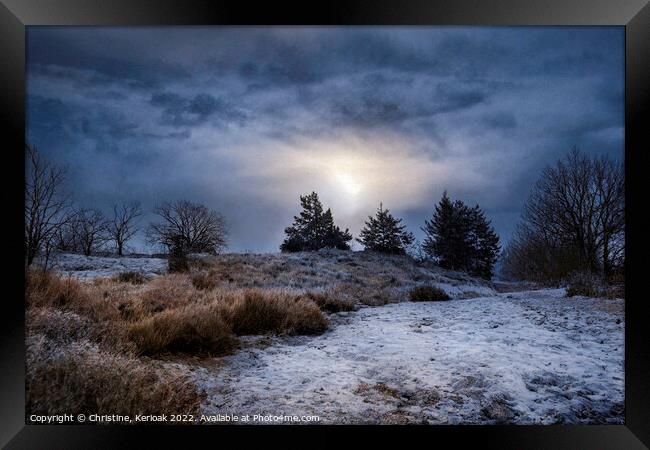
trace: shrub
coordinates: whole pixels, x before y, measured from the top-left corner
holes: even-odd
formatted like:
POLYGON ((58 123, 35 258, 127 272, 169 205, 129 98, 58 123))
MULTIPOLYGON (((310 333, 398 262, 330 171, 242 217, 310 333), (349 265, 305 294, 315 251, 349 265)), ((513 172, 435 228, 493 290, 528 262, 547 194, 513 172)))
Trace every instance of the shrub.
POLYGON ((624 298, 625 296, 625 287, 624 285, 616 284, 618 285, 613 285, 607 286, 607 287, 605 291, 604 296, 611 299, 616 298, 624 298))
POLYGON ((450 300, 450 298, 445 291, 438 287, 427 285, 414 287, 409 293, 410 300, 415 302, 422 301, 445 301, 450 300))
POLYGON ((35 362, 29 365, 31 369, 26 380, 26 410, 28 414, 127 414, 194 413, 198 413, 202 397, 197 391, 195 386, 188 378, 169 369, 159 370, 134 358, 116 355, 108 353, 87 351, 79 353, 66 352, 55 358, 35 367, 35 362))
POLYGON ((333 313, 344 311, 354 311, 356 308, 354 302, 335 295, 331 292, 322 293, 309 291, 304 295, 311 300, 323 311, 333 313))
POLYGON ((205 351, 217 354, 225 354, 230 352, 237 346, 237 340, 231 335, 231 329, 225 322, 219 305, 211 304, 192 304, 164 311, 136 322, 129 326, 128 336, 134 343, 140 353, 148 355, 175 351, 182 352, 205 351))
POLYGON ((189 265, 187 257, 184 255, 170 255, 168 259, 168 269, 169 273, 181 273, 189 271, 189 265))
POLYGON ((147 280, 145 276, 138 272, 129 271, 127 272, 122 272, 118 274, 115 278, 116 281, 124 283, 139 284, 144 284, 147 280))
POLYGON ((318 334, 328 329, 328 321, 315 303, 301 296, 278 290, 267 290, 251 289, 234 294, 227 298, 224 311, 227 322, 231 325, 234 333, 238 335, 273 333, 293 335, 300 334, 318 334))
POLYGON ((569 278, 566 293, 567 297, 579 296, 594 297, 604 296, 606 290, 603 281, 596 275, 589 272, 573 272, 569 278))

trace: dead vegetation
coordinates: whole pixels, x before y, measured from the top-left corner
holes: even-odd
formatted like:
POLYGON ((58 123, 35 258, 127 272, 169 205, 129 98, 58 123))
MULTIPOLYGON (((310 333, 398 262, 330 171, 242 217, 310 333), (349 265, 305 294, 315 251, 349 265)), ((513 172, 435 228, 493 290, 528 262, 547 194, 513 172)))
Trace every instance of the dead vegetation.
POLYGON ((103 352, 85 351, 79 352, 67 351, 47 362, 39 364, 31 361, 30 373, 27 379, 27 389, 26 410, 32 414, 92 414, 160 414, 162 410, 169 413, 198 414, 202 395, 185 375, 167 369, 163 370, 133 357, 103 352))
POLYGON ((236 340, 232 335, 230 326, 225 322, 218 305, 187 305, 163 311, 129 325, 128 336, 134 343, 141 354, 153 355, 165 352, 197 352, 206 351, 215 354, 223 354, 228 353, 236 347, 236 340))
POLYGON ((618 298, 624 298, 624 284, 609 284, 598 275, 586 272, 574 272, 568 279, 568 285, 566 291, 567 297, 582 296, 597 298, 607 298, 611 299, 618 298))
POLYGON ((235 334, 239 335, 272 333, 293 335, 298 334, 308 335, 321 333, 327 329, 329 323, 316 304, 303 296, 297 296, 289 292, 278 290, 262 290, 256 289, 240 291, 233 295, 227 295, 223 303, 225 306, 223 314, 235 334))
POLYGON ((216 256, 194 257, 190 259, 191 280, 196 289, 207 291, 214 290, 256 288, 268 289, 274 288, 295 290, 310 295, 325 312, 346 311, 361 305, 376 306, 404 301, 413 287, 420 285, 436 286, 441 283, 468 289, 459 296, 476 296, 471 286, 483 288, 491 284, 459 272, 448 271, 427 263, 419 263, 405 255, 384 255, 369 251, 357 252, 334 250, 323 250, 316 252, 303 252, 287 254, 227 254, 216 256))
POLYGON ((26 289, 28 358, 28 411, 44 413, 102 411, 133 413, 148 411, 189 411, 198 406, 201 394, 182 376, 156 364, 163 360, 182 360, 186 355, 203 356, 228 354, 236 350, 242 335, 307 335, 323 333, 329 326, 328 314, 351 311, 362 305, 380 305, 404 300, 414 284, 441 282, 467 284, 467 278, 427 269, 405 256, 385 256, 366 252, 360 253, 332 251, 283 255, 224 255, 213 257, 190 258, 187 272, 169 274, 149 279, 136 272, 124 272, 112 278, 102 278, 86 282, 48 272, 32 271, 27 275, 26 289))
POLYGON ((410 300, 415 302, 422 301, 443 301, 450 300, 450 297, 441 289, 437 287, 428 285, 424 285, 422 286, 418 286, 410 290, 409 295, 410 300))
POLYGON ((328 321, 317 304, 307 296, 297 291, 276 289, 197 288, 191 274, 171 274, 143 283, 133 283, 130 278, 99 279, 87 284, 40 270, 28 273, 26 288, 28 355, 27 359, 28 381, 27 385, 28 409, 29 413, 99 413, 124 414, 196 411, 200 403, 201 395, 183 375, 157 366, 149 357, 182 353, 221 355, 237 349, 239 335, 254 334, 316 334, 328 329, 328 321))
POLYGON ((117 275, 116 280, 117 281, 125 283, 140 284, 146 282, 146 278, 139 272, 130 271, 128 272, 123 272, 117 275))

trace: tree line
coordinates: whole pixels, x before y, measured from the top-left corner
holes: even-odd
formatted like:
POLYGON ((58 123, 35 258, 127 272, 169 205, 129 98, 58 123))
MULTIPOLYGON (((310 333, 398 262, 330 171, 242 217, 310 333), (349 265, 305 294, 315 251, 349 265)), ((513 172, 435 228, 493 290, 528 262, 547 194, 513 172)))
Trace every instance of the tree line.
MULTIPOLYGON (((575 148, 565 158, 544 169, 528 198, 513 236, 501 255, 504 274, 513 278, 540 281, 559 281, 576 271, 596 273, 606 277, 622 275, 625 259, 625 211, 624 166, 605 156, 590 157, 575 148)), ((108 216, 98 209, 75 206, 65 188, 66 170, 43 159, 34 146, 26 145, 25 218, 25 262, 27 267, 39 256, 44 257, 45 267, 52 251, 78 252, 89 256, 107 248, 122 256, 127 244, 140 229, 139 220, 143 213, 138 202, 116 203, 108 216)), ((499 254, 499 238, 479 206, 470 207, 459 200, 452 201, 445 192, 422 229, 426 237, 421 245, 415 245, 414 235, 381 204, 373 217, 369 216, 356 239, 364 248, 386 254, 404 254, 410 249, 448 269, 467 271, 490 279, 499 254)), ((223 215, 200 204, 183 200, 159 204, 153 211, 159 218, 146 227, 146 242, 164 247, 170 255, 186 255, 190 253, 218 253, 226 246, 227 228, 223 215)), ((325 210, 316 192, 300 197, 301 211, 285 231, 286 236, 279 249, 284 252, 315 251, 324 248, 349 249, 353 237, 348 229, 343 230, 335 224, 331 208, 325 210)))
MULTIPOLYGON (((31 265, 37 256, 43 256, 46 267, 52 251, 78 252, 88 256, 109 248, 120 256, 124 254, 127 244, 140 229, 140 219, 143 213, 139 202, 115 204, 109 216, 97 209, 75 206, 65 190, 65 170, 43 159, 34 146, 26 145, 25 220, 25 250, 26 266, 31 265)), ((421 248, 423 254, 445 268, 467 271, 490 279, 499 248, 499 238, 478 205, 471 208, 459 200, 452 202, 445 192, 429 221, 425 221, 423 228, 426 238, 421 248)), ((186 256, 190 253, 218 253, 226 246, 227 230, 225 217, 203 205, 184 200, 162 203, 153 209, 159 220, 150 223, 146 229, 146 239, 149 244, 162 246, 170 256, 170 266, 182 270, 186 265, 186 256)), ((315 251, 324 248, 349 249, 353 237, 348 229, 343 230, 335 224, 331 208, 325 210, 316 192, 299 197, 302 210, 285 230, 286 237, 279 248, 282 252, 315 251)), ((356 240, 366 249, 387 254, 403 254, 414 245, 415 238, 397 218, 381 204, 373 217, 369 216, 356 240)))
MULTIPOLYGON (((471 207, 459 200, 452 202, 445 191, 430 220, 427 220, 422 228, 425 234, 425 240, 421 247, 425 257, 448 269, 466 271, 482 277, 491 278, 500 249, 498 236, 478 205, 471 207)), ((335 225, 331 209, 324 210, 316 192, 299 197, 302 209, 285 231, 286 237, 279 249, 284 252, 313 251, 325 248, 350 249, 350 242, 353 238, 348 229, 342 230, 335 225)), ((402 219, 394 217, 381 203, 374 216, 368 216, 356 240, 366 249, 386 254, 405 254, 415 241, 415 237, 402 223, 402 219)))
POLYGON ((588 272, 606 278, 623 275, 625 259, 625 173, 623 163, 616 162, 607 156, 588 156, 574 147, 568 155, 551 166, 546 167, 529 195, 513 237, 503 252, 503 273, 514 278, 541 281, 559 281, 576 272, 588 272))
MULTIPOLYGON (((128 243, 140 229, 139 220, 143 213, 139 202, 129 202, 113 205, 112 213, 108 216, 98 209, 75 206, 70 194, 65 190, 66 176, 65 169, 45 160, 34 146, 25 145, 26 170, 25 191, 25 232, 24 241, 25 265, 30 266, 38 256, 43 257, 43 264, 46 268, 53 251, 81 253, 87 256, 106 250, 112 250, 122 257, 128 243)), ((225 219, 218 213, 202 205, 182 200, 173 202, 165 202, 155 207, 153 211, 160 219, 150 223, 146 229, 146 239, 150 244, 163 246, 170 253, 217 253, 225 246, 227 234, 225 219)))

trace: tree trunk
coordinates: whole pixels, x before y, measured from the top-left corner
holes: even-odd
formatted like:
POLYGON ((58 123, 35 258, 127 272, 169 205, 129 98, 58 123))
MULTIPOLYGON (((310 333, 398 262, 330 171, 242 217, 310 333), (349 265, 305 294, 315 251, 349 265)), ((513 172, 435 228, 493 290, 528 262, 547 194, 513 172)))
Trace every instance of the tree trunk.
POLYGON ((609 252, 609 239, 607 236, 604 240, 603 245, 603 273, 604 277, 607 277, 610 273, 609 252))

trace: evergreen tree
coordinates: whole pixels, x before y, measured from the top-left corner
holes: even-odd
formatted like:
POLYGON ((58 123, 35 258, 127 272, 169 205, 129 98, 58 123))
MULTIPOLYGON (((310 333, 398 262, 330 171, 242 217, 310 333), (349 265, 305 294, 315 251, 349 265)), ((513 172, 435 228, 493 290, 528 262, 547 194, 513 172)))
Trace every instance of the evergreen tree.
POLYGON ((436 205, 434 213, 430 221, 425 221, 425 225, 422 229, 425 233, 425 238, 423 242, 423 250, 426 255, 437 260, 438 264, 442 267, 450 269, 454 269, 457 264, 455 260, 455 250, 453 245, 454 241, 452 237, 455 219, 454 206, 445 191, 438 205, 436 205))
POLYGON ((490 278, 499 253, 498 236, 478 205, 471 209, 461 201, 452 202, 445 191, 430 221, 425 221, 424 231, 426 236, 423 245, 423 249, 426 255, 437 260, 440 266, 448 269, 468 271, 481 277, 490 278))
POLYGON ((324 238, 319 248, 335 248, 343 250, 349 250, 350 247, 348 243, 353 238, 348 229, 344 231, 334 224, 333 217, 331 210, 329 207, 323 216, 323 227, 322 231, 324 238))
POLYGON ((284 252, 313 251, 323 248, 335 248, 349 250, 350 248, 348 243, 352 238, 348 230, 342 231, 334 222, 331 210, 323 211, 323 207, 316 192, 300 197, 302 210, 298 216, 294 216, 294 223, 285 229, 286 238, 279 248, 284 252))
POLYGON ((471 265, 470 270, 472 273, 488 279, 492 278, 492 272, 500 251, 499 238, 491 225, 490 221, 486 218, 483 212, 477 204, 470 212, 470 219, 471 227, 470 231, 471 253, 471 265))
POLYGON ((405 230, 405 226, 401 224, 402 219, 398 219, 392 216, 387 208, 384 210, 381 203, 375 217, 369 216, 363 227, 357 240, 367 249, 385 253, 396 254, 405 254, 406 249, 414 240, 414 235, 405 230))

